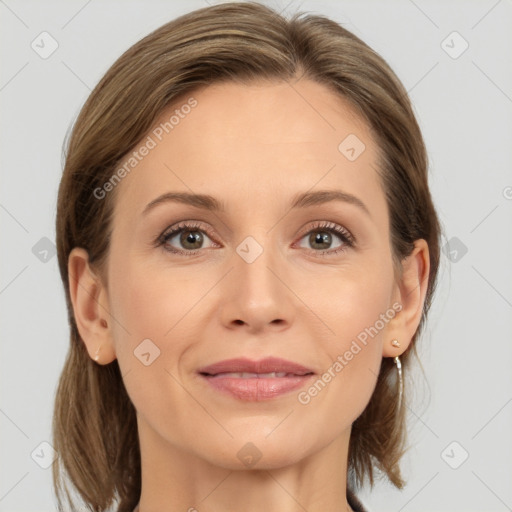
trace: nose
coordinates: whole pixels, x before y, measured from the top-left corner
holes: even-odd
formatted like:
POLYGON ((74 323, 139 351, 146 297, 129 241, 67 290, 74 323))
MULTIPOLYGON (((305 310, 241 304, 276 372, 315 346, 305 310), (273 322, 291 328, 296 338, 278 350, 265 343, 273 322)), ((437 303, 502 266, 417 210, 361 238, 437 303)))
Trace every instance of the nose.
POLYGON ((243 329, 252 334, 266 330, 279 331, 286 329, 293 323, 295 311, 292 291, 287 283, 288 274, 285 261, 278 250, 269 247, 265 247, 249 236, 245 242, 240 243, 233 257, 233 267, 226 280, 221 303, 221 319, 225 327, 243 329))

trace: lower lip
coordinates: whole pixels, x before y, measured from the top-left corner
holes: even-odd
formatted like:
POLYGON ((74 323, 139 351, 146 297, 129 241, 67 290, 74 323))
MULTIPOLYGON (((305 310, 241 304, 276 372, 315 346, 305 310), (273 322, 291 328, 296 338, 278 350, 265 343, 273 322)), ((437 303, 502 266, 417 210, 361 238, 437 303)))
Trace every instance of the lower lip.
POLYGON ((252 401, 259 401, 272 399, 303 387, 315 374, 310 375, 289 377, 261 378, 212 377, 201 375, 213 388, 222 392, 230 394, 236 398, 241 400, 252 401))

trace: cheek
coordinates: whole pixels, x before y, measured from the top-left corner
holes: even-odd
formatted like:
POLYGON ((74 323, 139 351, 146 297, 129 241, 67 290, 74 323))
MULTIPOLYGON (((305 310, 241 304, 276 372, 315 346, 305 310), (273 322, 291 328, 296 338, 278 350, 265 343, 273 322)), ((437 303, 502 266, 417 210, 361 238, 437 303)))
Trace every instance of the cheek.
POLYGON ((194 352, 203 332, 201 317, 206 306, 208 292, 219 278, 206 269, 201 272, 188 268, 170 270, 162 267, 161 262, 158 267, 141 258, 134 257, 130 260, 112 259, 110 301, 112 316, 115 317, 113 335, 117 359, 123 375, 130 373, 126 386, 135 403, 143 404, 149 395, 154 402, 158 399, 154 391, 173 383, 172 374, 180 380, 183 374, 191 365, 189 358, 194 352))
MULTIPOLYGON (((347 342, 358 337, 360 341, 364 342, 364 333, 370 328, 373 334, 370 339, 380 338, 385 329, 390 318, 383 322, 381 318, 391 307, 390 301, 393 287, 393 278, 391 261, 370 261, 345 268, 335 275, 330 276, 317 284, 309 293, 310 302, 318 314, 330 328, 331 338, 335 347, 343 348, 347 342), (377 333, 371 328, 377 324, 377 333)), ((393 309, 388 316, 394 312, 393 309)))
MULTIPOLYGON (((171 336, 173 331, 206 292, 208 288, 208 276, 185 278, 187 269, 177 272, 166 272, 161 268, 156 268, 144 261, 133 258, 132 262, 126 261, 121 263, 112 270, 111 303, 112 313, 126 329, 130 334, 131 342, 136 343, 137 339, 152 338, 161 342, 171 336)), ((126 338, 126 331, 118 330, 122 337, 126 338)))
POLYGON ((322 347, 328 356, 327 361, 319 380, 302 398, 301 403, 306 403, 310 400, 324 405, 337 420, 332 425, 343 424, 349 413, 354 421, 366 406, 374 390, 382 359, 382 347, 386 339, 386 332, 389 323, 394 317, 396 313, 389 302, 393 283, 393 277, 388 264, 375 262, 373 266, 366 266, 367 272, 347 272, 338 280, 336 285, 325 283, 327 287, 321 295, 317 290, 312 298, 314 307, 331 331, 323 340, 322 347))
POLYGON ((186 337, 187 317, 194 305, 205 292, 201 283, 191 282, 188 287, 183 280, 163 278, 163 273, 134 258, 131 262, 120 262, 117 266, 113 258, 112 263, 110 299, 111 313, 115 319, 113 333, 116 355, 127 392, 138 413, 148 419, 160 418, 163 422, 169 424, 172 420, 170 411, 180 410, 188 403, 186 394, 172 377, 181 380, 177 370, 183 355, 187 351, 189 338, 186 337))

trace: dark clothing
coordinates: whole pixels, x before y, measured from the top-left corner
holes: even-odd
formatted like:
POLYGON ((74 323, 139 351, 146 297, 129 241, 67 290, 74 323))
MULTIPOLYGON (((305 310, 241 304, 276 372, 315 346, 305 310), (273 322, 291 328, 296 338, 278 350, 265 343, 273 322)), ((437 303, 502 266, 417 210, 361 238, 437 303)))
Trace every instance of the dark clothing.
MULTIPOLYGON (((347 500, 350 506, 353 510, 355 512, 366 512, 366 510, 363 506, 362 504, 352 491, 351 492, 348 488, 347 491, 347 500)), ((134 510, 134 512, 138 512, 138 504, 137 506, 134 510)))
POLYGON ((355 512, 366 512, 366 510, 363 505, 355 495, 350 489, 347 489, 347 500, 350 506, 353 510, 355 512))

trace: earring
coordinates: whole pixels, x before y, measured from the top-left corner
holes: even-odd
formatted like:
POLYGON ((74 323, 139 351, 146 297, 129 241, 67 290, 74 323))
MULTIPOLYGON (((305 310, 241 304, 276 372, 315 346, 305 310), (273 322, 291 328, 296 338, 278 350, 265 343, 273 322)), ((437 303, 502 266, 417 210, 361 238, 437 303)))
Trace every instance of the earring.
POLYGON ((400 409, 402 402, 403 386, 402 367, 400 359, 397 355, 394 358, 395 365, 396 363, 398 373, 399 393, 398 409, 400 409))
POLYGON ((95 355, 94 360, 97 361, 99 360, 99 352, 101 347, 98 347, 95 353, 95 355))
POLYGON ((397 348, 401 347, 400 346, 400 344, 397 339, 393 339, 391 342, 392 346, 393 346, 397 348))

